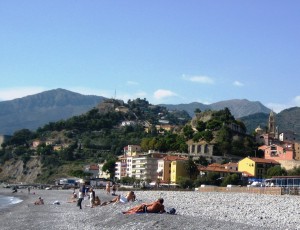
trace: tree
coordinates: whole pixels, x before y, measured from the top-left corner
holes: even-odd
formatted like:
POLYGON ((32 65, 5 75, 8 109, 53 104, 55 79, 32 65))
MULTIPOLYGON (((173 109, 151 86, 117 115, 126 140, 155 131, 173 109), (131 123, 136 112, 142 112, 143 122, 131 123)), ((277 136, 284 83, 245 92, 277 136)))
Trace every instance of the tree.
POLYGON ((237 174, 233 174, 231 175, 227 175, 223 180, 221 184, 221 186, 222 186, 226 187, 228 184, 237 185, 240 183, 240 180, 238 175, 237 174))
POLYGON ((300 174, 300 166, 296 167, 292 168, 294 169, 288 170, 288 175, 291 176, 299 176, 300 174))
POLYGON ((201 156, 195 161, 195 163, 205 166, 207 166, 209 163, 205 157, 201 156))
POLYGON ((198 132, 204 131, 206 127, 206 126, 205 122, 201 121, 198 121, 196 125, 196 128, 198 132))
POLYGON ((185 127, 184 125, 183 131, 185 138, 189 140, 190 139, 192 139, 194 132, 191 126, 192 125, 186 125, 185 127))
POLYGON ((284 176, 288 173, 287 172, 284 168, 280 168, 282 167, 280 166, 276 165, 278 166, 274 166, 270 168, 267 171, 267 175, 266 173, 267 178, 270 178, 274 176, 284 176))
POLYGON ((186 189, 188 188, 192 188, 193 186, 193 180, 189 179, 191 178, 179 177, 178 181, 178 185, 182 188, 186 189))
POLYGON ((193 161, 192 157, 189 157, 189 158, 186 163, 185 166, 185 168, 188 174, 190 179, 194 179, 198 176, 199 172, 198 168, 194 161, 193 161))
POLYGON ((116 161, 115 159, 111 159, 107 161, 106 160, 106 164, 105 162, 102 168, 103 171, 109 174, 110 174, 110 178, 113 179, 115 175, 115 165, 116 161))
POLYGON ((202 112, 201 111, 199 108, 197 108, 194 110, 194 114, 198 114, 202 112))

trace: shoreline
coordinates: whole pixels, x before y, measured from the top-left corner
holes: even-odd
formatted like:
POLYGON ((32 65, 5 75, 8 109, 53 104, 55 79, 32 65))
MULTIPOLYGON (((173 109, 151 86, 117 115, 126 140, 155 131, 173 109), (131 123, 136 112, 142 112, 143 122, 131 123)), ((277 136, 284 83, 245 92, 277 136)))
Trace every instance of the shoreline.
MULTIPOLYGON (((300 221, 298 217, 300 212, 300 198, 295 196, 283 196, 243 194, 213 193, 203 193, 195 191, 135 191, 137 197, 137 201, 131 203, 110 205, 92 208, 86 206, 89 202, 85 200, 83 203, 83 209, 76 208, 76 203, 68 203, 67 201, 74 190, 34 190, 35 195, 29 194, 24 189, 12 194, 10 190, 4 189, 0 189, 0 194, 17 197, 23 200, 23 202, 13 205, 1 211, 0 222, 0 230, 17 229, 27 229, 36 230, 44 228, 49 229, 112 229, 120 230, 123 229, 188 229, 259 229, 299 229, 300 221), (144 202, 150 202, 162 196, 165 200, 165 209, 174 207, 177 211, 177 215, 161 214, 143 214, 125 215, 121 212, 144 202), (44 200, 46 205, 34 205, 33 203, 40 195, 44 200), (61 205, 54 205, 54 201, 59 201, 61 205)), ((102 203, 111 199, 115 196, 105 194, 107 193, 103 190, 96 189, 96 193, 100 198, 102 203)), ((118 191, 117 194, 123 194, 127 192, 118 191)))

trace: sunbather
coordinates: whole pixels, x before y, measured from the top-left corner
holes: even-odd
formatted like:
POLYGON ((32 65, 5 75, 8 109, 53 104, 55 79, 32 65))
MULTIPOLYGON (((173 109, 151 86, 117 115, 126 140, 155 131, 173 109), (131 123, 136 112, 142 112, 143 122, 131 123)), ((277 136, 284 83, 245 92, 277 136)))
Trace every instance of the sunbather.
POLYGON ((123 213, 123 214, 127 214, 144 213, 162 213, 166 212, 163 204, 164 200, 163 198, 159 198, 159 199, 151 203, 148 204, 144 204, 146 203, 134 207, 124 212, 123 213))
POLYGON ((136 197, 133 191, 129 191, 131 192, 128 192, 126 196, 119 195, 115 198, 110 201, 106 202, 104 202, 100 205, 102 206, 112 203, 117 203, 121 202, 122 203, 126 203, 131 201, 135 201, 136 197))

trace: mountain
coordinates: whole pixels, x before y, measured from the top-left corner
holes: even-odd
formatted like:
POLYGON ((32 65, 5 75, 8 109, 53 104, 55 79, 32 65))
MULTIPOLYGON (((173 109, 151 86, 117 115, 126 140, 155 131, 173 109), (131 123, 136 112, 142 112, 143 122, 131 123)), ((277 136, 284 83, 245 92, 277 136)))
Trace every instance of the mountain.
POLYGON ((195 109, 200 109, 201 111, 210 110, 215 110, 217 111, 225 108, 226 107, 230 110, 231 114, 236 118, 238 118, 246 116, 257 113, 262 113, 269 114, 271 110, 259 102, 258 101, 254 101, 254 102, 244 99, 235 99, 231 100, 227 100, 214 103, 207 105, 201 103, 195 102, 187 104, 169 105, 171 104, 161 104, 161 106, 165 106, 167 109, 172 110, 184 110, 188 112, 191 117, 193 117, 195 109))
MULTIPOLYGON (((290 130, 295 132, 299 138, 300 136, 300 107, 291 107, 293 108, 286 109, 275 115, 275 122, 278 127, 279 132, 284 131, 290 130)), ((300 140, 300 138, 297 139, 300 140)))
POLYGON ((45 124, 78 115, 82 114, 97 106, 101 102, 105 99, 103 96, 83 95, 63 89, 58 88, 53 90, 46 91, 38 94, 28 96, 21 98, 8 101, 4 101, 0 102, 0 134, 12 135, 16 131, 24 128, 33 130, 45 124))
MULTIPOLYGON (((293 108, 286 109, 277 114, 275 114, 275 125, 278 126, 279 133, 285 131, 291 131, 295 132, 297 136, 297 140, 300 140, 300 107, 291 107, 293 108)), ((261 128, 265 129, 267 126, 269 116, 268 114, 260 113, 256 113, 258 114, 254 114, 240 118, 241 121, 243 121, 249 133, 253 132, 259 124, 261 128)))
POLYGON ((254 114, 251 114, 251 115, 239 118, 245 125, 248 133, 253 133, 258 126, 259 126, 264 130, 266 130, 268 124, 269 114, 263 113, 258 113, 254 114))

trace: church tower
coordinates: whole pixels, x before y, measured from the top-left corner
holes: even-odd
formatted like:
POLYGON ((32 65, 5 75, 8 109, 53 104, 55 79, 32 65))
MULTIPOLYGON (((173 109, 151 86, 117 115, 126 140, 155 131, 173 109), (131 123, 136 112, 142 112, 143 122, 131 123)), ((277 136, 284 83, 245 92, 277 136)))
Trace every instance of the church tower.
POLYGON ((275 138, 276 131, 275 122, 275 116, 273 110, 270 112, 268 124, 268 132, 270 137, 275 138))

